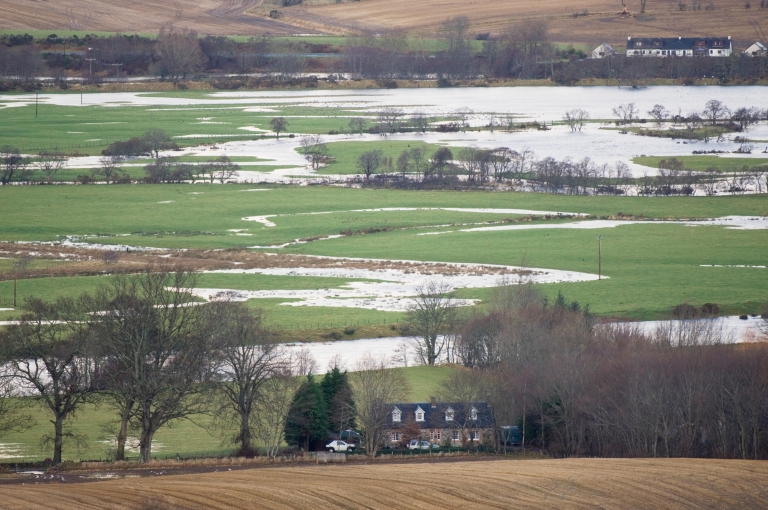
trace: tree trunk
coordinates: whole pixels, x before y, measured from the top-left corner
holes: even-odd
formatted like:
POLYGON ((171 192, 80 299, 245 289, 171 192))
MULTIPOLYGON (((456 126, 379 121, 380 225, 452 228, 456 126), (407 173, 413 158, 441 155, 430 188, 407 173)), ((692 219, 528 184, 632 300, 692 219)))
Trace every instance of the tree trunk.
POLYGON ((125 445, 127 438, 127 434, 128 422, 130 417, 130 413, 133 406, 133 402, 129 402, 125 407, 121 415, 120 429, 118 433, 117 440, 115 460, 117 461, 121 461, 125 460, 125 445))
POLYGON ((54 447, 53 464, 60 464, 62 461, 63 430, 63 417, 57 416, 54 422, 55 432, 54 443, 54 447))
POLYGON ((241 448, 244 453, 248 453, 251 449, 251 431, 249 421, 249 417, 248 413, 241 413, 240 435, 241 448))
POLYGON ((151 448, 154 431, 146 429, 142 430, 142 435, 140 443, 140 453, 142 463, 147 463, 151 461, 151 448))

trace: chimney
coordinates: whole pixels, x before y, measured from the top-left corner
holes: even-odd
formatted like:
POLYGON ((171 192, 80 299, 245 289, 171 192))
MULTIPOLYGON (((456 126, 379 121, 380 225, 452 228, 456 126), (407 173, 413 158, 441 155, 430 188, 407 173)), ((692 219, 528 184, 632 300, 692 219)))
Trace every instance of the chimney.
POLYGON ((430 398, 431 408, 436 408, 437 400, 435 396, 431 396, 430 398))

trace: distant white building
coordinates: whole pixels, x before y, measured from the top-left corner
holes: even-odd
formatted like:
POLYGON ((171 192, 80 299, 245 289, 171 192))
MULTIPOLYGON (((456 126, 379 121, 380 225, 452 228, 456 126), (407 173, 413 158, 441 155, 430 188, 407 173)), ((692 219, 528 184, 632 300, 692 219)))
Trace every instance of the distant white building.
POLYGON ((592 52, 592 58, 597 59, 610 57, 614 57, 619 56, 613 47, 606 43, 602 43, 596 48, 592 52))
POLYGON ((745 50, 744 54, 748 56, 768 56, 768 50, 765 45, 760 42, 756 42, 745 50))
POLYGON ((731 55, 732 51, 731 37, 723 38, 636 38, 628 37, 626 55, 628 57, 638 56, 645 57, 726 57, 731 55))

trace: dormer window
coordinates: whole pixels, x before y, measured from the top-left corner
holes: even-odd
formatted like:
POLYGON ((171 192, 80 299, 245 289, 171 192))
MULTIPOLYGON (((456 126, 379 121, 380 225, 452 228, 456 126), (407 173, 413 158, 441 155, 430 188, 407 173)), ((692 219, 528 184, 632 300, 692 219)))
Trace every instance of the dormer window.
POLYGON ((643 42, 641 41, 635 41, 635 47, 641 47, 643 46, 643 42))
POLYGON ((446 410, 445 417, 445 421, 453 421, 454 419, 454 410, 450 407, 446 410))
POLYGON ((473 421, 477 421, 477 409, 473 407, 470 412, 470 419, 473 421))
POLYGON ((418 422, 423 422, 424 420, 424 414, 425 414, 421 407, 420 406, 416 408, 415 415, 415 421, 418 422))
POLYGON ((397 408, 395 408, 392 413, 392 421, 395 422, 401 422, 401 411, 397 408))

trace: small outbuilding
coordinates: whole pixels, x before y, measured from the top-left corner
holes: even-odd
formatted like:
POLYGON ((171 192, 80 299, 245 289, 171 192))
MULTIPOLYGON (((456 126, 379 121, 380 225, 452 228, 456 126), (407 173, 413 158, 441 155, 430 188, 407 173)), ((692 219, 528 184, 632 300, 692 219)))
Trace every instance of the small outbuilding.
POLYGON ((617 57, 619 55, 612 46, 607 43, 602 43, 596 48, 592 52, 592 58, 597 59, 613 57, 617 57))
POLYGON ((765 45, 760 42, 756 42, 744 51, 744 55, 755 57, 763 57, 768 56, 768 50, 765 45))

